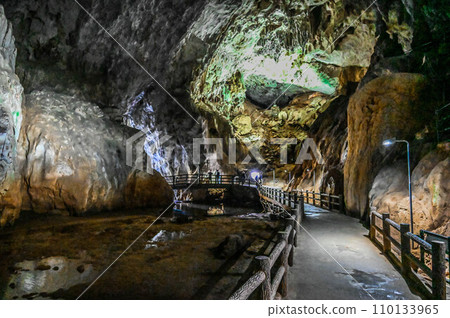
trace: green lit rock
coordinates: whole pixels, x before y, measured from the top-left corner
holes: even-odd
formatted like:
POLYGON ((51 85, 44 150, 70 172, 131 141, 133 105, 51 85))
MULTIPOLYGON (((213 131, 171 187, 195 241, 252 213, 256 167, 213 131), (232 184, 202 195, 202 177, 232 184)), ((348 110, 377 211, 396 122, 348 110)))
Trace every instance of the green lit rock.
MULTIPOLYGON (((341 0, 333 1, 257 1, 249 0, 241 3, 222 30, 219 36, 220 42, 212 48, 208 57, 203 60, 203 64, 196 72, 191 85, 191 98, 195 106, 203 113, 209 114, 207 124, 224 136, 232 134, 242 142, 250 139, 259 140, 285 137, 303 139, 307 136, 306 131, 326 108, 326 101, 345 91, 348 82, 362 78, 370 64, 370 60, 376 42, 375 31, 375 14, 373 8, 367 10, 367 5, 362 4, 350 5, 341 0), (232 119, 243 114, 252 114, 252 127, 240 123, 237 129, 235 122, 231 123, 232 119), (221 125, 217 125, 217 118, 221 118, 221 125), (295 98, 300 96, 304 99, 301 102, 295 98)), ((201 26, 196 25, 194 30, 187 33, 205 34, 207 30, 201 31, 201 26)), ((205 23, 205 28, 211 28, 210 23, 205 23)), ((275 151, 269 150, 268 155, 275 151)))

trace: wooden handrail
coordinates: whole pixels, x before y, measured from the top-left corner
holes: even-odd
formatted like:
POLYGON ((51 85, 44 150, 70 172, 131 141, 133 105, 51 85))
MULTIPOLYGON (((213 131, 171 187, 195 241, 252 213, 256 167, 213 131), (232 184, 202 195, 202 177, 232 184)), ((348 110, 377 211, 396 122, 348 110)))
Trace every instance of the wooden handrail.
POLYGON ((430 243, 419 236, 411 233, 409 224, 398 224, 389 218, 389 213, 381 214, 372 209, 370 217, 370 239, 375 243, 380 245, 386 257, 393 259, 395 263, 400 261, 402 273, 405 277, 415 280, 424 287, 426 287, 422 281, 417 281, 412 274, 412 265, 414 264, 423 270, 425 274, 431 278, 432 282, 431 293, 431 297, 435 299, 446 299, 446 262, 449 262, 446 258, 446 244, 441 241, 433 241, 430 243), (420 259, 415 256, 411 250, 411 242, 417 243, 420 249, 421 254, 420 259), (397 229, 400 233, 400 242, 391 236, 390 231, 391 227, 397 229), (432 267, 430 268, 425 262, 424 253, 430 254, 432 259, 432 267), (393 253, 391 253, 391 243, 400 250, 400 259, 393 253), (383 235, 383 239, 381 244, 376 238, 376 231, 383 235), (376 225, 376 218, 383 220, 383 228, 376 225))
POLYGON ((309 204, 330 210, 335 210, 341 213, 345 213, 344 201, 342 195, 333 195, 325 193, 319 193, 313 192, 300 190, 288 191, 282 191, 282 189, 277 187, 261 186, 261 188, 267 189, 268 197, 277 200, 282 201, 283 205, 285 202, 292 203, 297 204, 294 198, 296 197, 292 194, 301 195, 304 197, 305 203, 309 204))
POLYGON ((258 267, 253 275, 240 287, 230 296, 229 300, 241 300, 248 299, 253 292, 261 286, 261 299, 268 300, 275 299, 278 291, 282 297, 286 297, 288 290, 288 280, 287 278, 289 267, 293 265, 293 259, 294 247, 296 244, 296 238, 298 231, 298 224, 301 220, 303 213, 303 196, 300 196, 300 203, 297 208, 293 210, 292 216, 288 219, 287 224, 284 230, 278 233, 278 238, 275 246, 268 256, 264 255, 257 256, 255 259, 258 264, 258 267), (271 278, 272 269, 279 259, 280 267, 276 269, 275 276, 271 278))

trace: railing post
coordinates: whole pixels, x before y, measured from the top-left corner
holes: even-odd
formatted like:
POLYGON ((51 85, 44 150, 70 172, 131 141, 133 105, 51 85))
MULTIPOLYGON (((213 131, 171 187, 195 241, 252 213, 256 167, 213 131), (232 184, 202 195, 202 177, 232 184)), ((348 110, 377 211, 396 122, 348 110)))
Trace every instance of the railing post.
MULTIPOLYGON (((295 228, 296 230, 296 222, 292 222, 293 226, 288 239, 288 244, 292 246, 292 247, 289 254, 288 262, 289 266, 293 266, 294 262, 294 248, 295 244, 294 242, 296 233, 295 228)), ((294 213, 296 213, 295 211, 294 213)), ((295 217, 295 214, 294 215, 295 217)))
POLYGON ((409 256, 411 248, 410 243, 410 238, 405 234, 410 231, 410 227, 409 224, 402 223, 401 225, 400 223, 401 246, 401 256, 402 270, 402 274, 405 276, 409 276, 411 272, 410 260, 407 256, 408 254, 409 256))
POLYGON ((297 203, 298 205, 298 196, 297 192, 294 192, 294 207, 293 207, 294 209, 297 203))
POLYGON ((328 209, 331 211, 333 209, 332 204, 332 199, 331 194, 328 194, 328 209))
POLYGON ((431 242, 432 248, 432 288, 433 298, 439 300, 446 300, 446 266, 445 262, 446 252, 446 247, 444 242, 434 241, 431 242))
POLYGON ((319 193, 319 196, 320 208, 323 208, 322 193, 319 193))
POLYGON ((288 206, 291 207, 292 207, 291 202, 291 195, 292 197, 291 192, 288 192, 288 206))
POLYGON ((264 273, 265 275, 265 279, 262 284, 261 287, 261 296, 263 300, 270 300, 271 296, 271 273, 270 262, 269 257, 265 256, 257 256, 256 259, 258 262, 261 269, 264 273))
POLYGON ((283 250, 280 256, 281 260, 281 264, 285 269, 282 279, 280 283, 279 290, 282 297, 286 297, 288 293, 288 281, 287 277, 288 271, 288 259, 289 255, 287 255, 288 250, 289 246, 288 241, 288 237, 286 232, 281 232, 279 233, 278 234, 278 241, 286 241, 286 245, 283 250))
POLYGON ((390 252, 391 250, 391 242, 389 238, 390 236, 390 226, 388 222, 387 224, 387 219, 390 217, 389 213, 384 213, 382 214, 383 228, 383 252, 386 253, 390 252))
POLYGON ((176 178, 175 175, 172 176, 173 182, 174 187, 176 184, 176 180, 175 182, 176 178))
MULTIPOLYGON (((421 245, 419 245, 420 249, 420 260, 423 262, 425 262, 425 250, 423 246, 421 245)), ((419 235, 422 240, 425 240, 424 234, 424 230, 420 230, 420 234, 419 235)))
POLYGON ((373 212, 375 211, 371 211, 370 218, 370 223, 369 238, 373 241, 375 241, 375 236, 376 232, 375 227, 375 214, 373 212))
MULTIPOLYGON (((305 215, 304 198, 302 194, 300 197, 300 213, 302 213, 298 216, 302 218, 300 219, 303 220, 305 216, 305 215)), ((300 220, 297 221, 300 222, 300 220)))
POLYGON ((340 213, 344 213, 345 212, 344 209, 344 201, 342 193, 340 196, 339 194, 339 209, 340 213))
POLYGON ((306 202, 308 205, 309 201, 308 190, 306 190, 306 202))

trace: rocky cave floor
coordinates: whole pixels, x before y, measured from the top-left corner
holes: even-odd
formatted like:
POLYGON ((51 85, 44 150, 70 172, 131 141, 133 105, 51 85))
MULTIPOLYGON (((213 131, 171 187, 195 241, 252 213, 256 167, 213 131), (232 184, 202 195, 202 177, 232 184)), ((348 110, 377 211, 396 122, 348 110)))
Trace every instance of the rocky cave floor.
MULTIPOLYGON (((201 219, 187 224, 177 224, 170 222, 170 213, 156 222, 92 287, 83 295, 83 299, 226 299, 240 283, 246 279, 251 269, 252 259, 269 247, 279 225, 277 221, 253 220, 230 217, 213 217, 201 219), (243 237, 244 247, 232 256, 219 257, 215 252, 220 244, 231 234, 237 234, 243 237), (187 236, 166 242, 158 242, 156 247, 151 247, 148 241, 162 230, 173 232, 183 232, 187 236)), ((36 216, 25 218, 12 229, 1 231, 0 238, 0 295, 2 299, 76 299, 103 270, 116 259, 125 248, 158 217, 154 211, 150 216, 147 210, 125 215, 119 213, 76 218, 65 216, 36 216)))

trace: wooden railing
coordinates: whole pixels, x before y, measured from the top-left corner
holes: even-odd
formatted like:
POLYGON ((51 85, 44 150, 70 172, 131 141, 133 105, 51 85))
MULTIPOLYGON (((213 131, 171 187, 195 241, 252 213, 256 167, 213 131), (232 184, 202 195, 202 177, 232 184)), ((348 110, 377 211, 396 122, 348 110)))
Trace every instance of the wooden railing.
POLYGON ((210 176, 207 174, 181 174, 183 175, 164 176, 164 177, 171 187, 187 187, 195 185, 215 186, 219 187, 236 185, 249 186, 258 186, 261 192, 265 195, 281 203, 282 204, 293 208, 298 205, 298 198, 303 195, 304 199, 304 202, 321 208, 337 211, 344 213, 345 209, 343 197, 342 195, 333 195, 325 193, 319 193, 308 191, 299 190, 291 191, 284 191, 280 188, 265 186, 263 186, 251 179, 235 175, 222 175, 218 176, 214 175, 210 176))
POLYGON ((446 263, 448 259, 446 259, 446 252, 448 255, 448 246, 443 242, 439 240, 432 240, 429 243, 422 238, 410 232, 410 224, 398 224, 389 218, 389 213, 378 213, 373 209, 370 217, 370 230, 369 235, 371 240, 380 246, 387 257, 394 261, 395 264, 400 267, 403 275, 408 278, 414 279, 416 283, 420 284, 423 290, 428 293, 429 292, 425 285, 413 275, 412 268, 417 266, 431 279, 432 283, 430 296, 435 299, 446 299, 446 263), (411 248, 412 243, 418 244, 421 254, 420 258, 414 255, 411 248), (425 260, 427 255, 431 258, 431 269, 425 260), (377 240, 377 233, 381 234, 381 240, 377 240))
POLYGON ((249 178, 242 178, 241 176, 233 175, 223 175, 217 176, 213 174, 211 177, 207 174, 180 174, 182 175, 164 176, 164 177, 170 186, 174 187, 181 186, 199 185, 216 186, 239 185, 248 186, 254 186, 258 184, 249 178))
POLYGON ((293 265, 294 253, 294 246, 297 246, 297 236, 303 213, 302 209, 304 208, 303 201, 299 201, 298 207, 292 211, 291 218, 287 219, 287 224, 284 231, 278 233, 277 243, 272 250, 269 255, 262 255, 255 257, 257 267, 253 275, 239 288, 230 296, 229 300, 243 300, 248 299, 259 287, 260 293, 259 298, 265 300, 270 300, 275 299, 278 292, 282 298, 287 296, 288 288, 288 278, 287 278, 289 267, 293 265))
POLYGON ((312 205, 332 211, 338 211, 344 213, 345 209, 343 197, 342 195, 332 195, 325 193, 317 193, 309 191, 298 190, 292 191, 284 191, 280 188, 270 187, 266 186, 262 186, 260 190, 265 195, 281 203, 286 206, 294 208, 298 203, 300 196, 304 197, 304 203, 312 205))
MULTIPOLYGON (((449 259, 450 251, 450 236, 446 236, 442 235, 429 231, 424 230, 420 230, 420 234, 419 235, 421 239, 426 241, 426 242, 430 243, 433 241, 440 241, 445 243, 446 245, 446 260, 448 264, 450 269, 450 257, 449 259)), ((425 260, 425 251, 421 246, 420 249, 420 258, 423 263, 425 260)), ((450 282, 450 271, 449 269, 449 273, 447 278, 446 279, 449 284, 450 282)))

